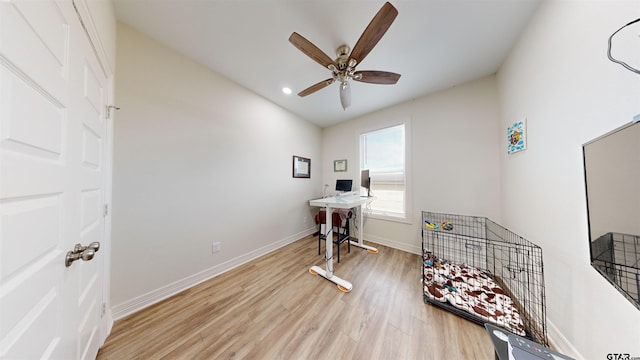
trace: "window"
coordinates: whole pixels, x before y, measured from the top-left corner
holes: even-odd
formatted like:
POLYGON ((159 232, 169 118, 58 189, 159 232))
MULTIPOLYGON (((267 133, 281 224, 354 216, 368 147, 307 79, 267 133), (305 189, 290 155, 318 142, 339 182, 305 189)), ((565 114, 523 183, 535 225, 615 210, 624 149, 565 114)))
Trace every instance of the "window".
POLYGON ((406 123, 401 124, 360 134, 360 143, 361 169, 369 169, 371 181, 371 194, 378 199, 371 203, 371 214, 385 218, 408 219, 407 208, 407 176, 406 167, 407 159, 406 123))

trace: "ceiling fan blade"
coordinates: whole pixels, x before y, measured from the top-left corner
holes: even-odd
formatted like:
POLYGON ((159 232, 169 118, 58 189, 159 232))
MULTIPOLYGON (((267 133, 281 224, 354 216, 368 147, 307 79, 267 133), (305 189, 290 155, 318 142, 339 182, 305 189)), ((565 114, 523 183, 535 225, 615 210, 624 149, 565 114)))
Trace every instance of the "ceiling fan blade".
POLYGON ((360 64, 362 61, 375 46, 386 32, 395 19, 398 13, 397 9, 387 1, 374 17, 362 34, 358 40, 351 53, 348 59, 354 59, 358 62, 355 64, 360 64))
POLYGON ((305 54, 321 65, 326 68, 331 64, 335 63, 330 57, 308 40, 299 34, 294 31, 289 38, 289 42, 293 44, 297 48, 305 54))
POLYGON ((311 94, 333 83, 334 79, 333 78, 329 78, 329 79, 324 80, 317 83, 298 93, 298 96, 303 97, 311 94))
POLYGON ((363 71, 357 71, 353 74, 356 75, 353 80, 367 83, 378 84, 396 84, 401 76, 400 74, 390 72, 369 70, 363 71), (360 79, 357 80, 357 75, 363 75, 360 79))

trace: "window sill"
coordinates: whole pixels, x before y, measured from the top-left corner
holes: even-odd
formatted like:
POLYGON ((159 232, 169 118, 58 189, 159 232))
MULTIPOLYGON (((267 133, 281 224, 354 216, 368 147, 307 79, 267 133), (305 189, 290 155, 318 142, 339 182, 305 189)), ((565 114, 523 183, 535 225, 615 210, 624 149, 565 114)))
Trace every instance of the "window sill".
POLYGON ((403 216, 398 215, 398 216, 389 215, 373 213, 366 213, 365 216, 374 219, 387 221, 400 223, 407 224, 411 225, 412 223, 411 218, 406 214, 403 216))

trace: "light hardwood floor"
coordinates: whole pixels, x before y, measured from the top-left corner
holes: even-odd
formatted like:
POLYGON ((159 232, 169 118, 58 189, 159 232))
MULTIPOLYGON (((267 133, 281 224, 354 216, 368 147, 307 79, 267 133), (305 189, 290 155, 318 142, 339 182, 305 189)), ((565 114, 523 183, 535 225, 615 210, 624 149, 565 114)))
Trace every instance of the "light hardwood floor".
POLYGON ((353 290, 346 294, 324 278, 310 274, 307 270, 313 265, 324 267, 324 256, 317 256, 317 238, 309 236, 116 322, 110 335, 96 359, 332 359, 493 359, 493 346, 483 327, 423 302, 420 279, 420 256, 378 245, 379 253, 374 255, 354 246, 348 254, 344 243, 341 249, 341 262, 334 265, 335 274, 353 283, 353 290))

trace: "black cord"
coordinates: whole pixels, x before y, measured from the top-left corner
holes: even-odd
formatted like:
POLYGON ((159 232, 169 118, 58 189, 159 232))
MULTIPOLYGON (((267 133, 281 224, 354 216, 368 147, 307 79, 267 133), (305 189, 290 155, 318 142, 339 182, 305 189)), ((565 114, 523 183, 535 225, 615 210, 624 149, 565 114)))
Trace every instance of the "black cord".
POLYGON ((608 42, 608 48, 607 55, 609 59, 613 62, 621 65, 627 69, 637 74, 640 74, 640 70, 634 68, 622 61, 620 61, 612 57, 611 53, 612 41, 613 36, 623 29, 624 28, 637 22, 640 21, 640 18, 636 19, 623 26, 617 30, 609 37, 608 42))

